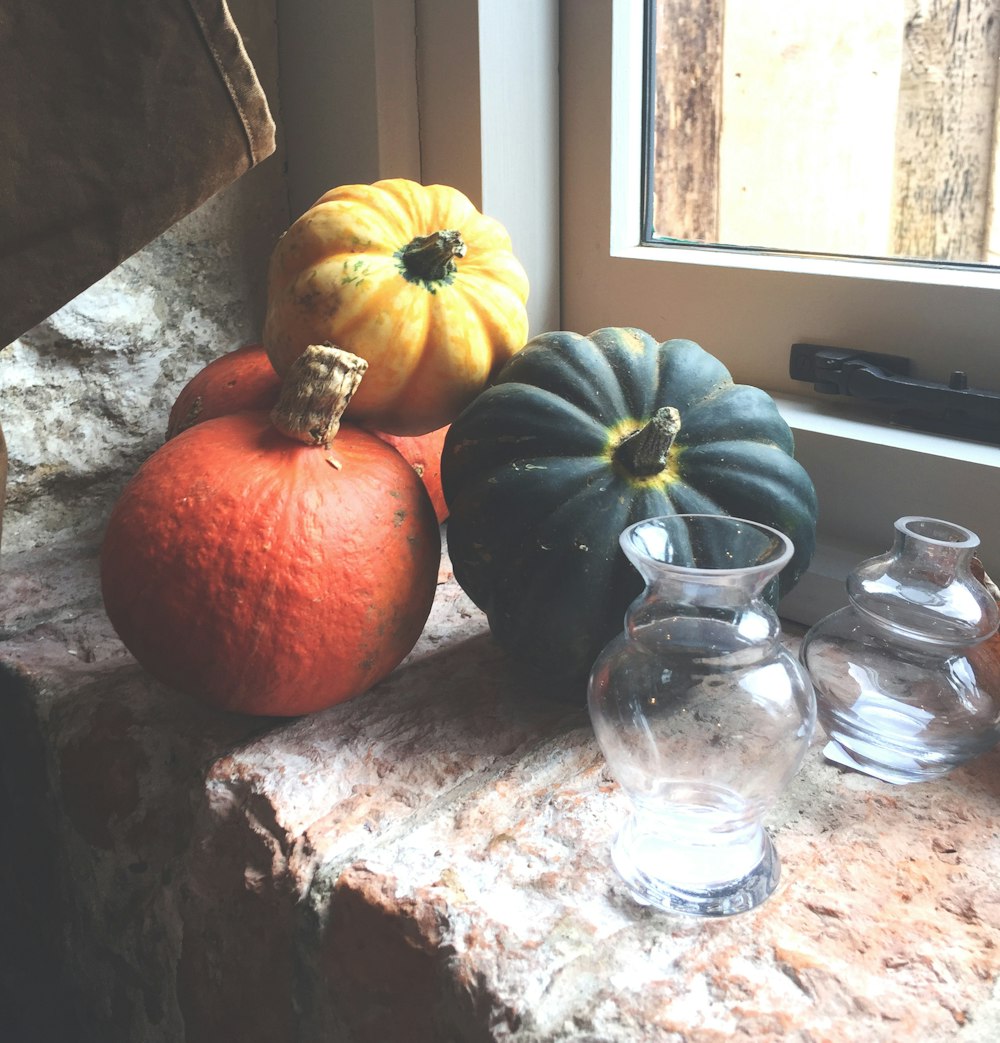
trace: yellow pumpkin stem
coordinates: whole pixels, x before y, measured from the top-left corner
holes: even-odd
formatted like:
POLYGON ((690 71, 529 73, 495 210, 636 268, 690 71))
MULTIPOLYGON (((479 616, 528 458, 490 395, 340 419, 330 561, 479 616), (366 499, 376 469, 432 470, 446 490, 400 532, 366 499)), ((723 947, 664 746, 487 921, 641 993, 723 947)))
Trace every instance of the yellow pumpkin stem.
POLYGON ((285 377, 278 401, 271 413, 272 424, 287 437, 310 445, 328 446, 339 430, 341 418, 368 367, 367 360, 327 343, 319 345, 310 345, 291 365, 285 377))
POLYGON ((416 237, 402 249, 399 254, 404 274, 412 281, 434 283, 449 279, 456 272, 455 257, 461 258, 465 256, 467 249, 460 232, 456 230, 440 230, 429 235, 416 237))

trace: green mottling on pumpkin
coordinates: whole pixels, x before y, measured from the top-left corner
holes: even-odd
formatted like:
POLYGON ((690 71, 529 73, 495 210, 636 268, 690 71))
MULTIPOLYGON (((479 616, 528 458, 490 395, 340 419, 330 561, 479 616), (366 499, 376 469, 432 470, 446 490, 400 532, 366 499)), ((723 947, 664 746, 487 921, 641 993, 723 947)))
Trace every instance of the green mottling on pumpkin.
POLYGON ((340 280, 342 285, 355 285, 360 286, 369 273, 369 269, 366 263, 363 259, 358 259, 351 262, 343 261, 343 273, 340 280))

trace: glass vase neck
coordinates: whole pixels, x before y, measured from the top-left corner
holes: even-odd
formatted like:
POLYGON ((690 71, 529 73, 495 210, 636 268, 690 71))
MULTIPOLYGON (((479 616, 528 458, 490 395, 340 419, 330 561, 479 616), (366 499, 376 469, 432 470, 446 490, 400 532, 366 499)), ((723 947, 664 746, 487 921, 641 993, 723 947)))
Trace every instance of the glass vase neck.
POLYGON ((737 650, 756 640, 771 640, 780 630, 776 615, 761 595, 792 555, 792 542, 777 530, 742 519, 710 515, 673 515, 644 520, 625 530, 621 538, 622 549, 645 580, 645 589, 626 611, 625 633, 647 647, 661 642, 661 629, 669 619, 673 645, 699 641, 719 652, 737 650))
POLYGON ((791 541, 779 531, 758 523, 728 516, 679 514, 643 520, 627 528, 620 537, 621 548, 651 589, 676 591, 682 599, 697 598, 704 603, 732 604, 734 600, 746 600, 758 596, 787 563, 793 552, 791 541))
POLYGON ((997 631, 1000 618, 996 602, 983 585, 971 574, 971 563, 980 539, 973 533, 958 524, 925 517, 909 516, 896 521, 893 548, 886 553, 862 562, 848 577, 847 590, 852 604, 868 619, 897 637, 943 646, 975 644, 989 638, 997 631))

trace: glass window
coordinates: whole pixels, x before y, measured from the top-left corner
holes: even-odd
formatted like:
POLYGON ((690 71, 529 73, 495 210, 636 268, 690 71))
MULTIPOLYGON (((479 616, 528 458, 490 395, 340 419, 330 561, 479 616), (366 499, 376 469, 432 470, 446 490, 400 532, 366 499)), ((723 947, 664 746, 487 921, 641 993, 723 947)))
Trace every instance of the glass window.
POLYGON ((1000 65, 1000 4, 995 0, 971 0, 959 5, 919 0, 741 0, 649 0, 647 20, 647 240, 693 241, 819 254, 920 259, 959 263, 996 263, 1000 228, 993 196, 998 174, 997 108, 1000 65))

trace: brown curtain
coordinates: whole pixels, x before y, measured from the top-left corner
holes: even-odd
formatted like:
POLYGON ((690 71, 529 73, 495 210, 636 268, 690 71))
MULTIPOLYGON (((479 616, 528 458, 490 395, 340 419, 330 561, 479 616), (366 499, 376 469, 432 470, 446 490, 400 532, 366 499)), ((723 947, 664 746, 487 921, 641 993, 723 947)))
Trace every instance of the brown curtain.
POLYGON ((273 152, 275 127, 265 97, 224 0, 2 0, 0 16, 0 347, 10 342, 77 295, 202 202, 273 152))

